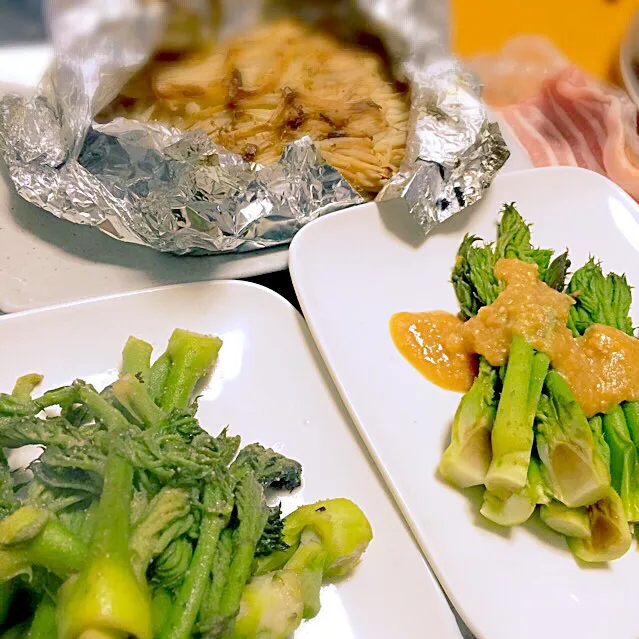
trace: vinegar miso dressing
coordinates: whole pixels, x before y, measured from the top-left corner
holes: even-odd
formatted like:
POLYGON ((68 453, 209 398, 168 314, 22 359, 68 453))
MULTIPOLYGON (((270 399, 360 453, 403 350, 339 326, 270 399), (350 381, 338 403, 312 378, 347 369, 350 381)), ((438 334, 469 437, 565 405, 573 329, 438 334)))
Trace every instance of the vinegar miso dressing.
POLYGON ((566 324, 574 298, 549 287, 539 279, 537 266, 514 259, 499 259, 495 266, 495 276, 505 283, 505 288, 493 303, 480 309, 476 316, 464 323, 452 314, 441 311, 418 313, 398 313, 391 318, 391 335, 396 346, 406 359, 431 381, 445 388, 464 392, 470 387, 474 375, 476 354, 483 356, 492 366, 500 366, 506 362, 513 335, 521 335, 537 350, 549 355, 552 366, 566 378, 576 398, 588 416, 602 412, 622 402, 639 399, 639 341, 614 328, 598 324, 589 327, 582 337, 575 338, 566 324))

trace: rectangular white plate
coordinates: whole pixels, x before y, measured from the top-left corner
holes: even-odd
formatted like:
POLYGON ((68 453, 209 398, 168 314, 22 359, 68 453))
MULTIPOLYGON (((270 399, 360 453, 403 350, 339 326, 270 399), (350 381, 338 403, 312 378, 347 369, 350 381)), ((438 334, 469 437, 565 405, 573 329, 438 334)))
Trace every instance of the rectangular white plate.
POLYGON ((101 388, 115 379, 121 349, 129 335, 138 336, 154 344, 159 355, 174 327, 221 335, 224 343, 216 369, 202 396, 198 416, 203 426, 216 434, 228 423, 231 433, 241 434, 245 443, 258 441, 298 460, 303 464, 304 485, 297 493, 284 499, 284 511, 322 498, 347 496, 360 505, 371 521, 375 537, 361 564, 349 579, 323 589, 321 614, 306 624, 295 635, 301 639, 377 639, 422 637, 425 633, 437 639, 459 639, 459 632, 448 606, 421 553, 370 462, 326 372, 302 318, 286 300, 262 287, 240 282, 217 282, 182 285, 0 318, 0 389, 9 390, 18 375, 36 371, 44 374, 46 387, 54 387, 80 377, 101 388))
POLYGON ((603 639, 636 639, 639 635, 639 608, 636 604, 636 589, 639 582, 639 555, 635 546, 625 557, 604 568, 579 568, 560 537, 534 523, 502 533, 480 520, 476 493, 456 491, 436 477, 436 467, 450 436, 450 427, 460 396, 429 383, 397 352, 389 333, 389 319, 395 312, 443 309, 455 312, 459 309, 449 280, 456 252, 464 233, 471 232, 493 241, 498 211, 505 202, 515 202, 524 218, 533 223, 533 243, 559 250, 569 247, 574 266, 583 264, 591 254, 601 259, 606 269, 627 273, 631 284, 639 287, 639 206, 609 180, 582 169, 554 168, 525 171, 498 176, 484 201, 444 223, 421 242, 412 222, 391 207, 377 211, 375 205, 344 211, 313 223, 299 234, 291 246, 290 266, 294 284, 311 331, 352 415, 379 466, 398 499, 445 590, 470 628, 482 639, 603 639))

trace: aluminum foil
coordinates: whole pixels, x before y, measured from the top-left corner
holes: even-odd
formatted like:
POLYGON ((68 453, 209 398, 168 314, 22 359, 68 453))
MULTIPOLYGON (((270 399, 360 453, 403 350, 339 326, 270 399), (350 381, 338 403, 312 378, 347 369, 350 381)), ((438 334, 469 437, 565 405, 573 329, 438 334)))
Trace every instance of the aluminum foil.
POLYGON ((486 108, 479 98, 480 88, 477 78, 454 59, 435 60, 423 67, 416 66, 409 60, 407 66, 414 79, 412 83, 411 122, 412 133, 409 137, 405 157, 399 171, 389 182, 378 196, 379 200, 401 197, 405 199, 411 213, 426 232, 466 207, 478 201, 489 186, 494 176, 510 155, 497 124, 489 123, 486 108))
MULTIPOLYGON (((50 0, 51 29, 57 56, 34 99, 6 95, 0 102, 0 147, 19 195, 58 216, 76 223, 89 224, 118 239, 178 254, 247 251, 289 242, 297 230, 316 217, 364 201, 335 168, 324 162, 312 140, 306 137, 287 145, 278 163, 268 167, 250 163, 220 147, 203 134, 182 132, 162 125, 120 119, 103 126, 91 120, 115 95, 166 35, 167 4, 159 0, 50 0)), ((447 56, 448 3, 438 0, 324 0, 320 2, 258 0, 220 1, 218 31, 225 35, 280 12, 294 12, 307 19, 328 17, 355 30, 378 34, 389 52, 397 75, 409 82, 411 89, 411 118, 406 156, 398 174, 387 184, 377 199, 403 198, 425 231, 479 199, 509 155, 496 124, 489 124, 477 82, 458 62, 447 56)), ((189 0, 191 12, 212 6, 204 0, 189 0)))

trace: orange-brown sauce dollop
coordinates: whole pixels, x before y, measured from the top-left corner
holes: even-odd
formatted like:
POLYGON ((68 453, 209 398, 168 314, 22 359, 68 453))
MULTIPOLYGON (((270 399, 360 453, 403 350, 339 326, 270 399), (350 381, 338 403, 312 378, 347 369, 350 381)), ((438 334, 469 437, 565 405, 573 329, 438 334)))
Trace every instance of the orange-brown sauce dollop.
POLYGON ((454 315, 443 311, 432 311, 424 313, 397 313, 391 319, 390 325, 391 335, 396 346, 406 359, 430 381, 446 389, 464 392, 469 389, 476 373, 476 364, 474 356, 466 349, 460 334, 464 323, 454 315))
POLYGON ((492 304, 482 308, 475 317, 464 323, 450 314, 439 311, 418 314, 398 313, 391 321, 391 331, 394 342, 407 359, 429 379, 445 388, 464 391, 472 384, 473 354, 483 355, 492 365, 499 366, 506 362, 513 334, 523 335, 536 350, 549 354, 552 366, 565 376, 576 398, 588 416, 602 412, 624 401, 639 399, 639 341, 614 328, 596 324, 590 327, 583 336, 575 339, 566 324, 574 299, 549 287, 538 279, 538 267, 515 259, 500 259, 495 266, 495 276, 507 285, 492 304))

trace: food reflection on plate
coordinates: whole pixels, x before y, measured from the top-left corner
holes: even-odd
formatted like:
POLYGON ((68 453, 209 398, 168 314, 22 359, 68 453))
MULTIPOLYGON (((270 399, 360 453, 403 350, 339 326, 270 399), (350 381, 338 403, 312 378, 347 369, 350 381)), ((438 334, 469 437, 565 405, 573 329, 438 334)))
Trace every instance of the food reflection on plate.
POLYGON ((555 256, 552 250, 532 246, 530 229, 513 204, 504 205, 495 243, 482 244, 477 236, 467 235, 460 246, 452 274, 452 284, 461 307, 458 316, 440 310, 421 313, 399 313, 391 318, 391 335, 400 352, 431 381, 447 389, 464 392, 453 421, 451 441, 440 462, 439 473, 455 487, 484 486, 481 515, 503 527, 525 523, 538 507, 542 522, 565 537, 571 552, 583 562, 601 562, 617 559, 628 551, 635 522, 639 522, 639 345, 630 319, 631 290, 624 275, 604 274, 601 265, 592 258, 568 277, 568 252, 555 256))

